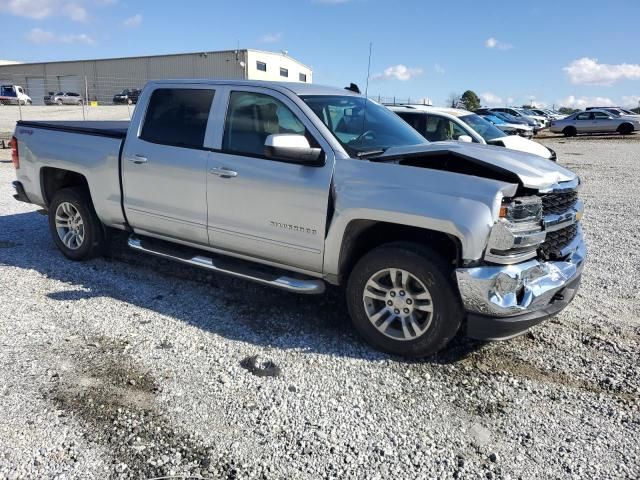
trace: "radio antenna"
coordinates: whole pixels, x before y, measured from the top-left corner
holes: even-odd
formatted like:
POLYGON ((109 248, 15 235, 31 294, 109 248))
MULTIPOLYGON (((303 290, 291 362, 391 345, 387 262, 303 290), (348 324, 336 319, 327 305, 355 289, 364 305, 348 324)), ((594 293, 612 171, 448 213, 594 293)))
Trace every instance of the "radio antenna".
POLYGON ((365 98, 364 105, 363 118, 362 133, 366 133, 366 111, 368 99, 368 89, 370 76, 370 72, 372 52, 372 42, 370 42, 369 47, 369 52, 368 63, 366 83, 365 90, 365 98))

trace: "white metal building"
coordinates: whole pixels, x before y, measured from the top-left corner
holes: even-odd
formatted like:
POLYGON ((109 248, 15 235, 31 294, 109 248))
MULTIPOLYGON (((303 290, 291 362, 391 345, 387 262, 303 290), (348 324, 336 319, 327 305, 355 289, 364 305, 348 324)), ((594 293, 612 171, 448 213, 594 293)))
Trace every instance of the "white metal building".
POLYGON ((248 49, 241 50, 216 51, 137 57, 0 65, 0 84, 22 85, 35 104, 43 104, 45 95, 49 92, 69 91, 79 93, 84 97, 88 93, 88 100, 96 100, 102 103, 111 103, 113 96, 124 89, 131 88, 142 88, 145 82, 152 79, 184 78, 245 79, 289 81, 312 83, 312 69, 286 54, 248 49))

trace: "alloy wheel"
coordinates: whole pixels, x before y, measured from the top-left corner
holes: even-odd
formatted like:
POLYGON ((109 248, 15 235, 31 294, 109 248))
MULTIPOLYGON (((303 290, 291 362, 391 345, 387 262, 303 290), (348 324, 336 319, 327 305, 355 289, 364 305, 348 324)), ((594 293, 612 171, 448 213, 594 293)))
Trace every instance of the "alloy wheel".
POLYGON ((81 215, 76 207, 72 204, 68 202, 63 202, 56 208, 55 219, 56 230, 60 239, 65 246, 72 250, 76 250, 81 247, 85 237, 84 223, 81 215))
POLYGON ((414 340, 424 334, 431 324, 433 317, 433 303, 431 293, 424 283, 414 275, 405 270, 392 268, 388 268, 377 272, 369 278, 365 286, 363 297, 365 311, 369 320, 378 331, 387 336, 396 340, 405 341, 414 340))

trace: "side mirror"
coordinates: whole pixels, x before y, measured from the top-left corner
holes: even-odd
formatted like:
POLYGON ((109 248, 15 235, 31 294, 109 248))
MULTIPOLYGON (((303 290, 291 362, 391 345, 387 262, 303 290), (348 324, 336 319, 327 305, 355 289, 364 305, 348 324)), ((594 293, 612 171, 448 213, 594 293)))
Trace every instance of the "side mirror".
POLYGON ((312 148, 304 135, 294 134, 271 134, 266 138, 264 146, 264 153, 267 158, 279 159, 296 161, 306 164, 318 164, 322 153, 321 148, 312 148))
POLYGON ((471 136, 467 135, 460 135, 457 140, 462 142, 469 143, 473 143, 473 140, 471 136))

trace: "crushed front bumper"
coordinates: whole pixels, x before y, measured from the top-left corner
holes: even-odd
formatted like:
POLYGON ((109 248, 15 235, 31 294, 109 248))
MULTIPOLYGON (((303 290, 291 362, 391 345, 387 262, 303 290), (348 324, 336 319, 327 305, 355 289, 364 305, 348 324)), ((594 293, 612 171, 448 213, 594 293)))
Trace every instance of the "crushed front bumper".
POLYGON ((559 312, 568 305, 575 295, 579 285, 586 255, 586 246, 580 230, 573 242, 566 249, 570 252, 563 261, 545 261, 533 260, 514 265, 461 268, 456 270, 458 285, 464 307, 467 312, 466 334, 470 337, 487 340, 507 339, 523 333, 532 326, 559 312))

